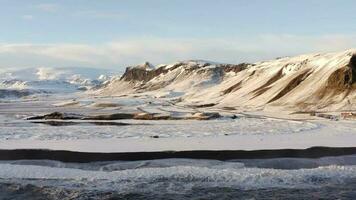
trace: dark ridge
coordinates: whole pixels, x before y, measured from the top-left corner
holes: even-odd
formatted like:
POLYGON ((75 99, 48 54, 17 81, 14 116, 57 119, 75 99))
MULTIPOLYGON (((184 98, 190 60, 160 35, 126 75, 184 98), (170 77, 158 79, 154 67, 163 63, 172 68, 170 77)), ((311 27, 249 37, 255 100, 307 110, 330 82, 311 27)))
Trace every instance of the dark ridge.
POLYGON ((136 114, 128 113, 117 113, 104 115, 88 116, 72 113, 64 113, 58 112, 54 112, 52 113, 43 115, 35 116, 27 118, 27 120, 114 120, 129 119, 133 119, 135 115, 136 114))
MULTIPOLYGON (((102 121, 130 119, 137 120, 189 120, 193 119, 200 120, 206 120, 213 119, 221 117, 218 113, 211 113, 205 112, 201 113, 202 115, 198 117, 194 116, 190 117, 176 117, 159 113, 149 113, 142 111, 144 112, 130 113, 117 113, 104 115, 88 116, 81 115, 70 113, 64 113, 56 112, 44 115, 42 115, 26 118, 32 123, 45 124, 55 126, 66 126, 84 124, 107 125, 114 126, 131 125, 135 124, 127 124, 116 122, 102 122, 102 121), (97 122, 87 121, 84 120, 94 120, 97 122), (69 120, 79 120, 74 122, 72 121, 66 121, 69 120)), ((212 107, 218 104, 211 103, 209 104, 193 105, 192 108, 197 108, 212 107)))
POLYGON ((267 82, 260 87, 252 91, 252 93, 256 96, 252 97, 254 98, 262 94, 267 91, 270 87, 269 86, 283 77, 283 68, 281 68, 278 72, 271 77, 267 82))
POLYGON ((356 55, 353 55, 350 60, 349 64, 346 66, 338 69, 331 74, 328 78, 326 83, 324 87, 319 90, 318 90, 317 94, 320 99, 326 98, 329 96, 336 95, 344 93, 344 98, 346 98, 350 92, 356 88, 356 55))
POLYGON ((270 103, 279 99, 291 91, 295 88, 311 74, 311 70, 309 69, 304 72, 293 78, 279 93, 268 102, 269 103, 270 103))
POLYGON ((350 67, 352 71, 351 75, 352 75, 350 79, 351 79, 351 84, 352 84, 356 83, 356 55, 353 55, 350 60, 349 67, 350 67))
POLYGON ((101 115, 93 116, 83 117, 82 120, 116 120, 129 119, 133 119, 135 114, 127 113, 114 113, 116 114, 101 115))
POLYGON ((221 109, 228 110, 236 110, 236 108, 234 107, 230 107, 226 106, 221 109))
POLYGON ((237 65, 229 64, 221 64, 220 67, 222 67, 224 72, 226 73, 228 72, 232 72, 230 71, 237 73, 244 70, 248 68, 248 66, 254 65, 252 64, 246 63, 242 63, 237 65))
MULTIPOLYGON (((178 63, 173 66, 167 69, 165 65, 156 69, 149 70, 143 69, 145 68, 133 67, 127 67, 125 71, 125 72, 120 79, 120 80, 129 81, 140 81, 147 82, 154 78, 155 77, 168 72, 184 65, 186 64, 184 63, 178 63)), ((242 63, 237 65, 231 64, 218 64, 216 68, 218 69, 215 69, 222 72, 220 73, 226 73, 231 71, 236 72, 236 73, 246 69, 250 64, 246 63, 242 63)), ((188 72, 191 72, 200 69, 205 69, 203 68, 211 65, 210 63, 206 63, 203 65, 197 65, 191 66, 185 70, 188 72)), ((149 65, 151 64, 147 62, 143 66, 149 65)), ((198 73, 202 73, 205 71, 201 71, 198 73)))
POLYGON ((261 95, 270 89, 270 87, 263 87, 265 88, 261 88, 254 92, 255 97, 254 95, 250 100, 255 98, 261 95))
POLYGON ((212 107, 218 104, 214 103, 207 103, 209 104, 204 104, 192 105, 188 107, 197 108, 201 108, 212 107))
POLYGON ((66 126, 83 125, 89 125, 106 126, 119 126, 136 125, 140 125, 138 124, 133 124, 118 122, 82 122, 64 121, 54 121, 46 120, 44 121, 31 121, 31 123, 38 124, 43 124, 51 126, 66 126))
MULTIPOLYGON (((176 69, 176 68, 182 66, 180 65, 174 65, 174 66, 168 69, 165 68, 165 66, 160 67, 160 68, 150 70, 142 69, 144 68, 131 67, 127 67, 125 71, 125 72, 120 79, 120 80, 129 81, 140 81, 147 82, 157 76, 163 73, 167 73, 168 71, 176 69)), ((145 65, 150 65, 150 64, 146 62, 145 65)))
POLYGON ((248 151, 242 150, 210 151, 206 150, 200 151, 174 151, 152 152, 140 152, 118 153, 95 153, 79 152, 56 150, 33 149, 13 150, 0 150, 0 160, 55 160, 63 162, 69 162, 84 163, 102 161, 132 161, 147 160, 162 159, 175 158, 198 159, 211 159, 223 161, 237 159, 259 159, 282 158, 316 158, 332 156, 339 156, 356 154, 356 147, 340 147, 336 148, 326 147, 313 147, 306 149, 289 149, 267 150, 258 150, 248 151))
POLYGON ((223 91, 223 95, 230 94, 228 93, 234 92, 240 89, 242 84, 242 81, 241 81, 237 83, 227 89, 223 91))
POLYGON ((37 120, 46 119, 44 120, 53 119, 70 120, 78 119, 82 119, 84 116, 78 114, 68 113, 55 112, 48 114, 44 115, 31 117, 27 118, 27 120, 37 120))

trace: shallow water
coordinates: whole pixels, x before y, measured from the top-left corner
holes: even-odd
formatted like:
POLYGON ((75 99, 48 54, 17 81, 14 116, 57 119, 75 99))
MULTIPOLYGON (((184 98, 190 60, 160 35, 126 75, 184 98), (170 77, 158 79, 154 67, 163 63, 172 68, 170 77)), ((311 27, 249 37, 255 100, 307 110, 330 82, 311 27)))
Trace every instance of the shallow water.
POLYGON ((4 161, 0 163, 0 199, 356 199, 356 174, 355 155, 349 156, 332 157, 317 159, 301 159, 291 158, 260 160, 221 161, 209 160, 179 159, 171 159, 144 161, 101 162, 80 164, 76 163, 64 163, 56 161, 42 160, 4 161))

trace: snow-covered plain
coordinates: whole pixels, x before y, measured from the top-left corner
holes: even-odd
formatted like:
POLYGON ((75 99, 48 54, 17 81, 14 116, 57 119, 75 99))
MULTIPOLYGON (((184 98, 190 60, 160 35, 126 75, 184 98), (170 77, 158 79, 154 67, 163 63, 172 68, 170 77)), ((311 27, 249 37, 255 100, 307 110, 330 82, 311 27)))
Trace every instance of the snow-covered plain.
POLYGON ((356 122, 348 120, 334 121, 315 117, 304 114, 294 115, 289 115, 281 113, 275 114, 260 112, 246 112, 236 113, 236 118, 231 119, 231 111, 222 112, 223 118, 208 120, 113 120, 100 122, 117 122, 123 123, 127 125, 97 125, 95 120, 66 120, 72 124, 64 126, 52 126, 45 124, 33 123, 24 119, 30 116, 58 111, 71 113, 90 114, 100 114, 122 112, 126 111, 131 112, 142 110, 154 112, 183 113, 196 112, 203 109, 181 107, 174 106, 160 99, 119 97, 95 98, 76 94, 74 99, 72 95, 54 96, 43 98, 39 98, 35 101, 17 100, 0 103, 1 112, 0 119, 0 149, 34 148, 91 152, 123 152, 177 150, 242 150, 297 148, 306 148, 314 146, 349 147, 355 146, 356 132, 356 122), (92 104, 119 105, 119 107, 113 106, 94 106, 92 104), (67 103, 73 101, 78 102, 73 104, 67 103))

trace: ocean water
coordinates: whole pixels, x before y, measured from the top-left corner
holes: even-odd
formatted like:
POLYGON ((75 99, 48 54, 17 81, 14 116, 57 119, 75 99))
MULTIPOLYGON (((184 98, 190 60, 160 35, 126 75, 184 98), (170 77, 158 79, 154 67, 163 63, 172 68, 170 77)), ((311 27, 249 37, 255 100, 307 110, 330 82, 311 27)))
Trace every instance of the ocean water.
POLYGON ((134 199, 225 199, 356 199, 356 168, 355 161, 356 155, 349 156, 331 157, 315 159, 281 158, 277 159, 221 161, 211 160, 177 159, 170 159, 143 161, 125 161, 86 163, 65 163, 47 160, 36 160, 2 161, 0 165, 0 199, 134 199))
POLYGON ((349 199, 351 200, 356 198, 356 193, 355 189, 356 185, 356 180, 351 180, 343 184, 317 188, 306 188, 302 189, 284 188, 276 188, 254 189, 245 190, 231 187, 195 187, 188 191, 180 193, 175 192, 169 193, 159 191, 151 192, 143 192, 139 191, 133 192, 118 192, 114 190, 108 191, 77 189, 67 189, 54 187, 30 185, 8 184, 0 184, 0 188, 1 192, 0 197, 2 199, 16 199, 20 200, 27 199, 79 199, 85 200, 90 199, 107 199, 138 200, 153 200, 160 199, 164 200, 197 199, 244 199, 248 200, 255 199, 297 199, 328 199, 332 200, 337 199, 349 199))

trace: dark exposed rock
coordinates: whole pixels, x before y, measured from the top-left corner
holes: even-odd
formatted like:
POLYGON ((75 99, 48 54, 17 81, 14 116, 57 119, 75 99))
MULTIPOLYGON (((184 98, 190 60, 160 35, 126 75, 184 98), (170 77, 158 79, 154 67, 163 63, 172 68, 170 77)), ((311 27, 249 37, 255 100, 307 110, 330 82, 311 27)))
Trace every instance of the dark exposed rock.
POLYGON ((316 113, 315 116, 328 119, 333 120, 337 120, 335 121, 339 120, 339 116, 334 115, 330 114, 322 113, 316 113))
POLYGON ((89 89, 87 87, 81 86, 82 87, 78 87, 77 90, 82 91, 87 91, 89 89))
POLYGON ((56 119, 61 120, 71 120, 75 119, 80 120, 113 120, 128 119, 132 119, 134 115, 135 114, 125 113, 119 113, 104 115, 91 116, 87 116, 75 114, 65 113, 58 112, 54 112, 52 113, 40 116, 36 116, 28 118, 26 119, 29 120, 43 120, 41 119, 48 120, 56 119))
POLYGON ((311 74, 313 72, 309 69, 307 70, 306 70, 302 73, 294 77, 281 91, 268 102, 269 103, 273 102, 279 99, 291 91, 295 88, 311 74))
POLYGON ((218 104, 214 103, 209 103, 207 104, 202 104, 196 105, 192 105, 189 107, 197 108, 201 108, 212 107, 218 104))
POLYGON ((234 92, 240 89, 242 84, 242 81, 241 81, 237 83, 227 89, 222 92, 224 96, 225 95, 228 94, 232 92, 234 92))
POLYGON ((120 80, 129 81, 138 81, 147 82, 156 77, 160 75, 176 69, 179 67, 186 67, 185 69, 188 73, 194 71, 201 69, 205 69, 201 71, 197 71, 197 73, 204 73, 206 69, 212 71, 221 75, 225 73, 231 72, 239 72, 248 68, 247 67, 253 64, 244 63, 236 65, 232 64, 216 64, 216 68, 205 68, 212 65, 211 63, 196 64, 194 65, 183 62, 178 63, 168 68, 166 66, 162 66, 153 70, 152 65, 147 62, 145 64, 133 67, 127 67, 125 72, 122 76, 120 80))
POLYGON ((235 110, 237 109, 234 107, 224 107, 221 109, 228 110, 232 110, 230 111, 235 110))
POLYGON ((157 114, 153 113, 135 113, 133 117, 133 119, 140 120, 170 120, 175 119, 168 115, 157 114))
POLYGON ((193 115, 186 117, 174 117, 168 114, 156 113, 148 113, 144 112, 138 113, 118 113, 105 115, 87 116, 75 114, 67 113, 54 112, 49 114, 31 117, 27 118, 27 120, 31 120, 34 123, 41 123, 55 126, 68 125, 76 125, 79 123, 88 123, 98 125, 124 125, 124 124, 113 122, 72 122, 52 121, 55 120, 95 120, 99 121, 104 120, 121 120, 125 119, 144 120, 184 120, 188 119, 205 120, 213 119, 221 117, 219 113, 194 113, 193 115), (43 121, 33 121, 35 120, 45 120, 43 121))
POLYGON ((32 93, 28 90, 14 90, 4 89, 0 89, 0 98, 6 98, 11 97, 9 98, 13 97, 18 98, 31 95, 32 93))
POLYGON ((43 121, 34 121, 30 123, 39 124, 43 124, 51 126, 68 126, 77 125, 81 124, 79 122, 65 121, 50 121, 47 120, 43 121))
POLYGON ((135 114, 129 113, 114 113, 116 114, 102 115, 92 116, 81 118, 84 120, 114 120, 129 119, 133 119, 134 115, 135 114))
POLYGON ((68 113, 54 112, 52 113, 40 116, 36 116, 27 118, 27 120, 35 120, 46 119, 44 120, 53 119, 68 120, 77 119, 81 119, 84 117, 81 115, 68 113))
MULTIPOLYGON (((168 69, 164 66, 154 69, 146 67, 138 66, 140 67, 128 67, 125 72, 122 76, 120 80, 129 81, 141 81, 146 82, 163 73, 167 73, 168 71, 176 69, 180 65, 176 65, 168 69)), ((146 65, 150 65, 147 61, 145 64, 146 65)))
POLYGON ((262 94, 270 88, 269 86, 277 81, 283 77, 283 68, 281 68, 278 72, 271 77, 267 82, 260 87, 258 88, 253 91, 251 92, 253 92, 255 96, 252 98, 254 98, 262 94))
MULTIPOLYGON (((132 124, 117 122, 85 122, 61 121, 55 121, 46 120, 42 121, 34 121, 30 123, 41 124, 43 124, 51 126, 65 126, 82 125, 88 125, 105 126, 123 126, 132 125, 132 124)), ((136 124, 134 125, 138 125, 140 124, 136 124)))
POLYGON ((236 73, 244 70, 248 68, 248 66, 253 66, 253 64, 246 63, 243 63, 235 65, 233 64, 221 64, 220 67, 224 69, 223 70, 225 73, 230 72, 231 72, 231 71, 236 73))
POLYGON ((345 93, 346 97, 351 91, 356 89, 356 55, 353 55, 350 59, 350 61, 348 65, 339 69, 335 71, 329 76, 325 85, 325 86, 320 89, 317 94, 320 99, 327 97, 331 95, 335 95, 343 93, 345 93))
POLYGON ((237 119, 240 118, 236 115, 233 115, 232 114, 231 119, 237 119))

